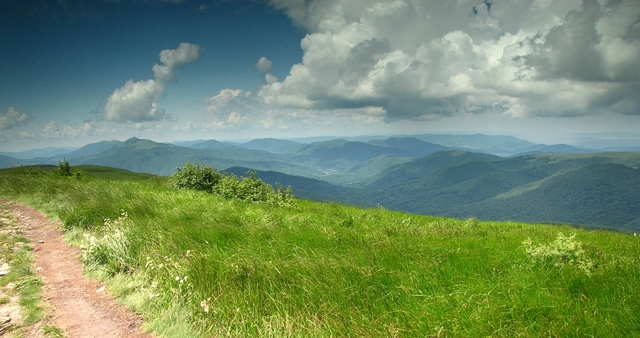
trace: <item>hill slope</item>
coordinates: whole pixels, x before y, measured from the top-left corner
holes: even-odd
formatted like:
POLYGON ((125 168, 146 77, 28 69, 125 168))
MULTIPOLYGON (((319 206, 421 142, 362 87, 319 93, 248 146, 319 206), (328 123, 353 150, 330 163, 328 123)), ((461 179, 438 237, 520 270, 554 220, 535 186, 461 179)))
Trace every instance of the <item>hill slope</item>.
POLYGON ((380 179, 367 187, 374 202, 396 209, 419 213, 463 217, 478 217, 482 219, 513 220, 533 222, 565 222, 575 224, 598 226, 610 226, 626 230, 640 231, 637 220, 640 215, 640 209, 637 204, 640 199, 640 172, 637 168, 640 161, 640 153, 617 154, 581 155, 545 155, 504 158, 488 155, 454 151, 436 153, 422 159, 393 167, 380 179))
POLYGON ((630 231, 638 231, 640 218, 640 170, 619 164, 607 163, 597 163, 588 165, 534 182, 528 187, 520 187, 477 203, 470 204, 453 209, 453 214, 474 214, 481 218, 503 220, 516 219, 529 222, 562 222, 600 226, 607 226, 630 231))
POLYGON ((185 162, 198 163, 204 163, 214 166, 219 169, 224 169, 234 166, 243 166, 266 170, 275 170, 295 173, 299 175, 307 175, 314 170, 298 165, 289 163, 278 155, 262 151, 246 149, 227 144, 206 142, 198 144, 204 149, 197 149, 139 139, 132 138, 115 145, 105 150, 68 158, 72 164, 90 164, 107 166, 139 172, 145 172, 168 176, 172 174, 178 166, 182 166, 185 162))

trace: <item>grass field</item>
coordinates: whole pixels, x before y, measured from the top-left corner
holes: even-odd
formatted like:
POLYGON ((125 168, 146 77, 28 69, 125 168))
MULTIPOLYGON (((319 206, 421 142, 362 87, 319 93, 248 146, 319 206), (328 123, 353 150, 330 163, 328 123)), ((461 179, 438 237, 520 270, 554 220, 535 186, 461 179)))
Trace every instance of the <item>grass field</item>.
POLYGON ((210 193, 173 189, 169 179, 97 167, 82 167, 80 178, 58 176, 49 169, 19 168, 0 171, 0 197, 32 205, 60 219, 70 241, 82 247, 88 274, 108 280, 109 290, 146 318, 147 328, 167 337, 248 336, 281 337, 378 336, 384 337, 463 336, 563 336, 627 337, 640 335, 640 238, 630 234, 577 229, 565 226, 535 225, 510 222, 482 222, 405 214, 381 209, 362 209, 330 203, 297 201, 297 208, 286 208, 219 197, 210 193))

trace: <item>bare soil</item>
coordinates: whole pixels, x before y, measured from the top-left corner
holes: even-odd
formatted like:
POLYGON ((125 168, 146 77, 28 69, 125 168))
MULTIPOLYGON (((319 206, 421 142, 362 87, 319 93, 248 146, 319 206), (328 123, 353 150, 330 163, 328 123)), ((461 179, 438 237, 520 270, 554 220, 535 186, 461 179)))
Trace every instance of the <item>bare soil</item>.
MULTIPOLYGON (((49 321, 62 330, 71 338, 78 337, 106 338, 117 337, 154 337, 141 331, 143 320, 139 315, 118 305, 115 299, 104 293, 104 285, 95 280, 88 280, 83 274, 83 267, 81 262, 79 249, 72 247, 64 241, 59 222, 53 223, 42 213, 26 206, 10 203, 2 202, 8 205, 12 212, 18 218, 18 226, 25 237, 31 241, 35 257, 34 268, 42 279, 44 284, 43 290, 49 321)), ((31 336, 42 336, 42 331, 35 325, 31 336)))

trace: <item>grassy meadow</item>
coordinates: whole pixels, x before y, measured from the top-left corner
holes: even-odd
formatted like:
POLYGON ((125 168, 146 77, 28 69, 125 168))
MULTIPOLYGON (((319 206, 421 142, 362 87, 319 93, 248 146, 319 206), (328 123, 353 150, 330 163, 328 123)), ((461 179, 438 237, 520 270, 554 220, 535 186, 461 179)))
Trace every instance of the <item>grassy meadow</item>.
POLYGON ((562 336, 628 337, 640 335, 640 238, 631 234, 576 229, 571 227, 504 222, 483 222, 414 215, 389 211, 382 208, 367 209, 299 200, 292 206, 280 207, 265 203, 251 203, 200 191, 174 189, 170 178, 95 167, 77 167, 81 174, 67 177, 56 174, 52 168, 23 167, 0 171, 0 197, 28 204, 60 220, 70 242, 83 247, 83 259, 89 276, 108 280, 108 291, 120 297, 123 303, 145 316, 146 328, 166 337, 256 336, 261 337, 320 337, 353 336, 359 337, 562 336))

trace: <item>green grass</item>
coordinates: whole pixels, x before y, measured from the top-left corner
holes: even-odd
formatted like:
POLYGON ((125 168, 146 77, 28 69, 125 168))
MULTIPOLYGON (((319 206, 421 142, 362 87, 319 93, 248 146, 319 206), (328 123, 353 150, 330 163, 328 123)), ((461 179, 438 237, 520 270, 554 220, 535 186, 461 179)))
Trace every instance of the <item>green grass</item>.
POLYGON ((145 316, 147 327, 167 337, 256 336, 326 337, 331 336, 500 336, 640 336, 640 238, 629 234, 507 222, 483 222, 404 214, 381 209, 363 209, 334 204, 299 201, 299 208, 291 209, 225 199, 205 192, 175 191, 165 179, 142 177, 132 174, 81 168, 81 180, 44 173, 31 175, 9 170, 0 173, 0 196, 29 203, 62 220, 72 240, 83 247, 85 263, 93 274, 109 281, 108 291, 145 316), (531 255, 534 246, 541 252, 554 250, 559 231, 570 237, 592 265, 587 271, 577 263, 539 259, 531 255))

